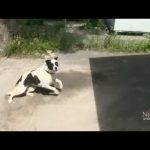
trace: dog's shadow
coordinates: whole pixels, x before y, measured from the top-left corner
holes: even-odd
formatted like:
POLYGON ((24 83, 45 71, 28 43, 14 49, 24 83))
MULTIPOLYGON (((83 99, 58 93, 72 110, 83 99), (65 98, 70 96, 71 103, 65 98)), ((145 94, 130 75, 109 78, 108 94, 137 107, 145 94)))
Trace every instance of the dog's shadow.
MULTIPOLYGON (((33 93, 34 93, 45 95, 49 95, 56 96, 58 95, 54 94, 52 90, 47 89, 40 87, 36 87, 36 88, 33 93)), ((16 97, 22 97, 26 96, 26 93, 22 93, 22 94, 14 96, 14 97, 18 98, 16 97)), ((56 88, 60 93, 61 91, 61 90, 57 88, 56 88)))
MULTIPOLYGON (((51 95, 56 96, 56 94, 54 94, 52 90, 46 89, 41 87, 37 87, 34 92, 35 93, 41 94, 44 95, 51 95)), ((61 90, 57 88, 55 89, 59 90, 60 93, 61 90)))
POLYGON ((41 87, 37 87, 34 92, 35 93, 41 94, 44 95, 50 95, 51 92, 52 94, 52 90, 46 89, 41 87))

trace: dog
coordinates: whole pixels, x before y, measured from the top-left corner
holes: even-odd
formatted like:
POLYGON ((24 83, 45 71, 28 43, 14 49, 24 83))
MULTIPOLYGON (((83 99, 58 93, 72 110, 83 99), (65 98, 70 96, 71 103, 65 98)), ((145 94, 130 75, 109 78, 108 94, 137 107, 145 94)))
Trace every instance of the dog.
POLYGON ((35 70, 29 71, 23 74, 17 82, 14 88, 11 92, 10 92, 5 95, 9 96, 8 103, 12 103, 13 102, 13 98, 20 95, 25 94, 30 96, 34 96, 34 91, 35 93, 36 88, 40 87, 46 89, 53 91, 54 96, 55 95, 58 95, 63 88, 63 86, 62 81, 57 78, 54 77, 54 75, 58 70, 58 56, 57 56, 53 53, 48 53, 50 54, 49 56, 45 56, 45 60, 43 65, 35 70), (56 88, 54 85, 54 83, 57 83, 59 87, 60 88, 56 88))

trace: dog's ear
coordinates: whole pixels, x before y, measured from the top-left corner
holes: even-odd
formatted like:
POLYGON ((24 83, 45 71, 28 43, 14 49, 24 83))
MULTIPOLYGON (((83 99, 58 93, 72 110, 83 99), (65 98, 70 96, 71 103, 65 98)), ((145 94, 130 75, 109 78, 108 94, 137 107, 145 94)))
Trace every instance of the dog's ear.
POLYGON ((58 56, 53 59, 58 60, 58 56))

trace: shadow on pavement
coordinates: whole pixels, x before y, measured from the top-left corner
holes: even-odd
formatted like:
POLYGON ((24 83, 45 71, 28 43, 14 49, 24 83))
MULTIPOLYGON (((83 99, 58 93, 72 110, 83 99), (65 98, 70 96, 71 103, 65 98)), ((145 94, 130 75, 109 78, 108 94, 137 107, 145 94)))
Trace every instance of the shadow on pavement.
POLYGON ((94 58, 90 58, 90 62, 92 78, 94 91, 97 110, 99 125, 101 131, 145 131, 150 130, 150 120, 142 120, 146 117, 150 119, 150 114, 148 117, 148 113, 150 113, 150 55, 135 55, 133 56, 122 56, 112 57, 94 58))

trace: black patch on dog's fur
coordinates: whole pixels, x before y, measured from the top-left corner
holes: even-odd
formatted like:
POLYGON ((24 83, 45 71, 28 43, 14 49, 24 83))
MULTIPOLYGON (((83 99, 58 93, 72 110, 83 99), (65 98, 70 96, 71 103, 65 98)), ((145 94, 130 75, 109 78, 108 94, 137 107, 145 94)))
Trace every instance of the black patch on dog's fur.
POLYGON ((16 85, 22 80, 22 75, 17 82, 16 85))
POLYGON ((30 72, 24 81, 24 85, 27 86, 29 86, 38 85, 40 82, 39 78, 35 75, 34 78, 30 72))
POLYGON ((46 64, 47 64, 49 70, 53 70, 53 66, 54 64, 50 61, 52 60, 46 60, 46 64))
POLYGON ((58 68, 58 62, 55 62, 55 64, 58 68))
POLYGON ((34 84, 37 85, 41 82, 40 81, 38 77, 38 76, 35 75, 33 78, 34 78, 34 84))

